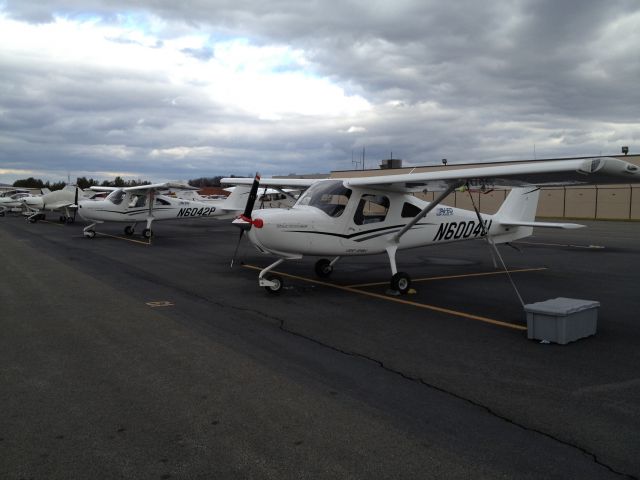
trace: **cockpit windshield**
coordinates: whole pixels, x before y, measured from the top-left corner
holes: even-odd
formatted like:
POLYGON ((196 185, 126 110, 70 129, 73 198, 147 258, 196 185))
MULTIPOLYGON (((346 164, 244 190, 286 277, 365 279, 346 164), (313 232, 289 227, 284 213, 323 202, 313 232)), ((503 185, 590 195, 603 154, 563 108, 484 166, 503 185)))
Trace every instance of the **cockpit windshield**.
POLYGON ((125 193, 122 189, 118 189, 113 191, 105 198, 109 201, 116 205, 120 205, 124 199, 125 193))
POLYGON ((324 181, 316 183, 307 189, 297 202, 295 206, 312 206, 321 210, 330 216, 337 217, 341 215, 345 208, 351 195, 352 191, 344 186, 340 179, 335 181, 324 181))

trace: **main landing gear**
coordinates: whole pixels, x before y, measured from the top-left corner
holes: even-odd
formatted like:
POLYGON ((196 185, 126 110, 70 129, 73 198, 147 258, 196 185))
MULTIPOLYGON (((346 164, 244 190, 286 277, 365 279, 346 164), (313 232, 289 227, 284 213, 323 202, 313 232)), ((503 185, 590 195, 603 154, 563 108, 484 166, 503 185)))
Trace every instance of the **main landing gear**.
POLYGON ((402 295, 407 294, 411 287, 411 280, 408 274, 402 272, 398 272, 392 276, 390 283, 390 288, 393 293, 397 292, 402 295))
POLYGON ((336 256, 333 260, 331 260, 324 258, 317 261, 315 265, 315 272, 318 277, 323 278, 329 278, 333 271, 333 267, 336 262, 341 258, 336 256))
POLYGON ((409 275, 404 272, 398 272, 395 259, 397 248, 397 243, 393 243, 386 248, 390 263, 392 274, 390 282, 390 289, 387 293, 394 295, 404 295, 411 289, 411 280, 409 275))
POLYGON ((27 222, 28 221, 31 223, 35 223, 39 220, 45 220, 46 218, 45 214, 43 213, 35 213, 27 217, 27 222))
MULTIPOLYGON (((390 256, 392 272, 394 272, 391 278, 388 293, 392 295, 404 295, 408 293, 411 288, 411 278, 406 272, 397 272, 395 262, 395 251, 393 248, 390 256)), ((259 285, 264 288, 268 293, 275 294, 280 294, 284 285, 284 279, 279 275, 271 273, 271 270, 281 264, 286 259, 280 259, 275 262, 260 272, 259 277, 259 285)), ((337 257, 332 260, 324 258, 317 261, 314 268, 317 276, 324 279, 329 278, 333 270, 333 266, 341 257, 337 257)))

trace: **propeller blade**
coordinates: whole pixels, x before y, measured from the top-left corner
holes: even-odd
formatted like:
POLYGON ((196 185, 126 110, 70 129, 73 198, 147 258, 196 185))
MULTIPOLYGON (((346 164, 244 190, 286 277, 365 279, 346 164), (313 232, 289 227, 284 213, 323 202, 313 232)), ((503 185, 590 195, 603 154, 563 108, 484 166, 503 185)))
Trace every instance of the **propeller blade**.
POLYGON ((79 209, 78 203, 79 189, 77 185, 76 184, 74 203, 75 207, 73 214, 73 220, 75 223, 78 207, 79 209))
POLYGON ((245 208, 244 213, 235 219, 232 223, 240 227, 240 233, 234 252, 231 262, 231 267, 233 267, 241 241, 245 230, 251 229, 252 223, 251 214, 257 197, 257 193, 259 186, 260 176, 257 171, 250 191, 245 208))
POLYGON ((242 238, 245 230, 241 228, 239 237, 231 260, 230 267, 233 267, 242 238))
POLYGON ((251 217, 251 213, 253 209, 257 197, 257 193, 259 186, 260 177, 259 173, 256 173, 249 195, 243 216, 250 219, 251 217))

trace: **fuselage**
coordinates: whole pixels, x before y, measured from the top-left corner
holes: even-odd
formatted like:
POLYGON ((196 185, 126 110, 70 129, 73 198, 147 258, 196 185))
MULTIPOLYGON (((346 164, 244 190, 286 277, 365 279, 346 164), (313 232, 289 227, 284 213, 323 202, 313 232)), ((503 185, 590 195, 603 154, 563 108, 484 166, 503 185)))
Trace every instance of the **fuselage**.
POLYGON ((32 198, 38 198, 33 196, 29 193, 19 192, 13 194, 0 197, 0 210, 8 210, 21 207, 23 199, 32 198))
MULTIPOLYGON (((339 181, 332 191, 323 193, 319 187, 311 187, 292 209, 273 209, 254 211, 253 218, 262 220, 248 231, 249 238, 259 250, 286 258, 294 258, 303 255, 326 256, 359 255, 379 254, 385 251, 393 237, 419 213, 429 203, 414 196, 401 193, 342 188, 339 181)), ((446 206, 437 206, 399 239, 398 248, 403 249, 419 247, 434 243, 443 243, 483 237, 489 232, 494 236, 504 230, 490 215, 482 215, 484 229, 475 212, 446 206)))
POLYGON ((217 207, 210 202, 198 202, 161 195, 156 195, 152 198, 154 203, 151 210, 148 205, 149 197, 146 193, 133 195, 117 189, 105 199, 99 200, 86 200, 79 202, 78 212, 83 219, 91 221, 125 222, 129 223, 146 221, 149 216, 150 212, 154 220, 182 219, 198 217, 216 216, 217 207))

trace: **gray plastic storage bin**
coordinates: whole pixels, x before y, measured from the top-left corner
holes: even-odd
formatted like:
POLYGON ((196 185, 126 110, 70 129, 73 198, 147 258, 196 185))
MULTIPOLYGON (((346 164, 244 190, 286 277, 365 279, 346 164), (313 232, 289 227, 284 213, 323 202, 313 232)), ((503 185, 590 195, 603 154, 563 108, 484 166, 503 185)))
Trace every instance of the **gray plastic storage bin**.
POLYGON ((527 334, 529 339, 545 340, 556 343, 564 344, 596 334, 597 325, 597 314, 600 303, 596 301, 560 297, 527 305, 524 307, 527 319, 527 334))

